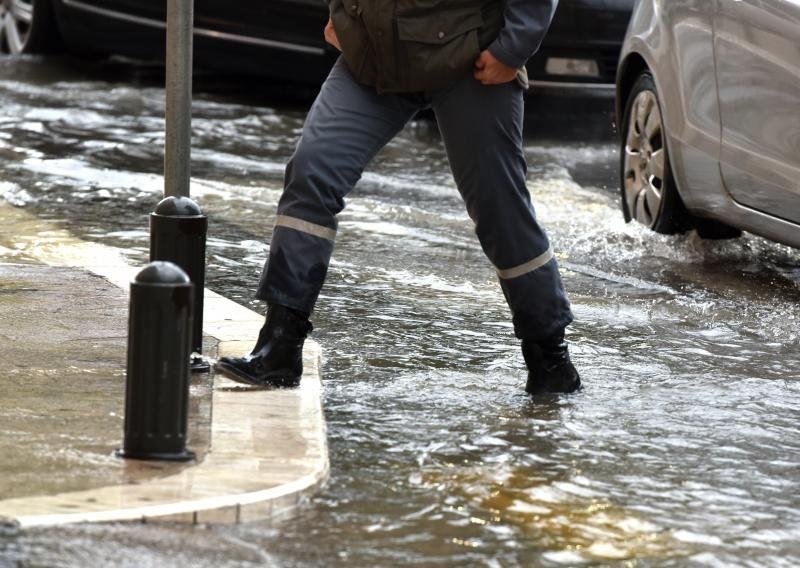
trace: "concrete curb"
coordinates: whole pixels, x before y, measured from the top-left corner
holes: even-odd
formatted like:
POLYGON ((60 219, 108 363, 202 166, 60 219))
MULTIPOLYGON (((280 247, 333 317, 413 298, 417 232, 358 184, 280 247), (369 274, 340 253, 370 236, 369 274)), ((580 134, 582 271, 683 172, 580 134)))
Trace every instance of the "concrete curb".
MULTIPOLYGON (((304 354, 304 375, 300 388, 291 390, 251 390, 220 377, 215 378, 212 402, 211 448, 202 462, 165 477, 83 491, 0 501, 0 522, 25 528, 52 526, 71 523, 125 521, 166 521, 192 523, 234 523, 261 520, 276 520, 291 512, 303 498, 316 490, 327 478, 329 464, 324 418, 321 401, 320 346, 308 340, 304 354)), ((45 224, 21 210, 0 203, 0 218, 30 229, 15 232, 16 249, 28 257, 49 265, 75 267, 100 275, 126 290, 136 270, 126 264, 120 250, 75 239, 66 232, 45 224)), ((263 322, 262 316, 206 289, 204 332, 218 341, 218 356, 240 353, 249 349, 263 322)))

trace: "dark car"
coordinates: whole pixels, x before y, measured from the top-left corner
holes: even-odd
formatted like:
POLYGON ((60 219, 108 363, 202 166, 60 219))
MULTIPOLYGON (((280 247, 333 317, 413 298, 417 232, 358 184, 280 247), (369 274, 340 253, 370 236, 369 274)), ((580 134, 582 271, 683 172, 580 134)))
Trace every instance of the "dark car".
MULTIPOLYGON (((327 17, 327 8, 323 0, 271 0, 265 1, 221 0, 195 0, 195 63, 201 67, 315 84, 321 83, 336 56, 333 49, 325 44, 322 33, 327 17)), ((63 49, 80 52, 111 53, 146 59, 159 59, 164 57, 166 0, 0 0, 0 49, 8 53, 33 53, 63 49)), ((617 60, 635 0, 561 0, 552 28, 539 53, 528 64, 530 75, 537 86, 577 89, 613 89, 617 60)))

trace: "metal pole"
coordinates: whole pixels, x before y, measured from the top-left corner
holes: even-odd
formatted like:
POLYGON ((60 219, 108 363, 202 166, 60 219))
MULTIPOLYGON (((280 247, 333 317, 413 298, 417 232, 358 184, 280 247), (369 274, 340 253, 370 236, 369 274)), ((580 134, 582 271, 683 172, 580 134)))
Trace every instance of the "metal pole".
POLYGON ((168 0, 167 5, 166 87, 166 130, 164 171, 165 175, 164 195, 190 197, 191 114, 192 86, 193 18, 194 0, 168 0))
POLYGON ((167 262, 154 262, 142 269, 131 284, 123 449, 118 452, 119 457, 135 459, 151 459, 185 461, 194 458, 194 454, 186 450, 190 385, 189 370, 189 358, 192 330, 192 314, 194 287, 188 275, 177 265, 167 262))
POLYGON ((199 206, 189 198, 169 196, 163 199, 156 207, 150 218, 150 261, 170 261, 185 271, 195 286, 194 309, 194 320, 191 343, 192 351, 199 356, 192 356, 191 365, 192 372, 206 372, 211 369, 209 363, 200 356, 202 354, 205 266, 206 241, 208 221, 199 206))
POLYGON ((192 90, 193 18, 194 0, 167 0, 166 80, 166 119, 164 177, 164 199, 160 202, 151 218, 151 261, 171 261, 188 273, 196 287, 194 311, 195 323, 192 340, 192 348, 197 355, 191 358, 191 372, 207 372, 210 368, 209 363, 201 357, 204 294, 205 254, 207 219, 198 205, 190 200, 191 114, 192 90))

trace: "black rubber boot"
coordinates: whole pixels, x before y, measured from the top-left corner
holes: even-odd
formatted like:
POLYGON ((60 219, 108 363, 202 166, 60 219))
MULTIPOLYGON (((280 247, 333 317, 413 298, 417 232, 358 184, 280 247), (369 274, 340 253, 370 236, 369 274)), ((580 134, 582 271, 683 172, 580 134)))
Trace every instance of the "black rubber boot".
POLYGON ((579 374, 571 362, 567 345, 562 334, 548 340, 537 342, 523 339, 522 346, 523 355, 529 371, 526 390, 529 394, 560 393, 571 393, 577 391, 581 386, 579 374))
POLYGON ((223 375, 233 380, 244 384, 262 387, 276 387, 289 388, 298 386, 302 375, 302 350, 304 341, 312 327, 307 315, 279 304, 271 304, 268 308, 266 321, 260 332, 256 345, 249 355, 242 357, 222 357, 214 368, 223 375))

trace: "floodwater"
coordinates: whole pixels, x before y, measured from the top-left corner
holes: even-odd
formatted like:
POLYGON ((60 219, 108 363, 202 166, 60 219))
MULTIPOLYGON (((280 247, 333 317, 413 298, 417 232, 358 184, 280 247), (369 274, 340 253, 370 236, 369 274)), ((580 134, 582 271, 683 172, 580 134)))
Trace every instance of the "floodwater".
MULTIPOLYGON (((199 527, 103 525, 0 535, 0 561, 12 566, 575 566, 795 566, 800 564, 800 302, 800 252, 754 237, 707 243, 692 235, 663 237, 622 221, 615 188, 617 155, 611 135, 582 138, 579 132, 606 131, 611 117, 531 118, 527 143, 530 189, 559 257, 577 318, 568 335, 586 387, 579 395, 532 400, 523 393, 525 370, 498 284, 479 248, 452 181, 435 127, 425 120, 414 122, 380 155, 348 201, 329 278, 314 316, 315 336, 325 348, 324 383, 332 467, 328 485, 292 519, 277 526, 199 527)), ((40 216, 61 222, 80 237, 127 248, 132 262, 141 263, 147 256, 147 216, 160 196, 163 91, 143 70, 123 63, 89 64, 0 59, 0 195, 40 216)), ((260 310, 251 298, 267 247, 284 165, 301 129, 304 107, 222 93, 200 92, 195 99, 193 193, 211 218, 208 287, 260 310)))

